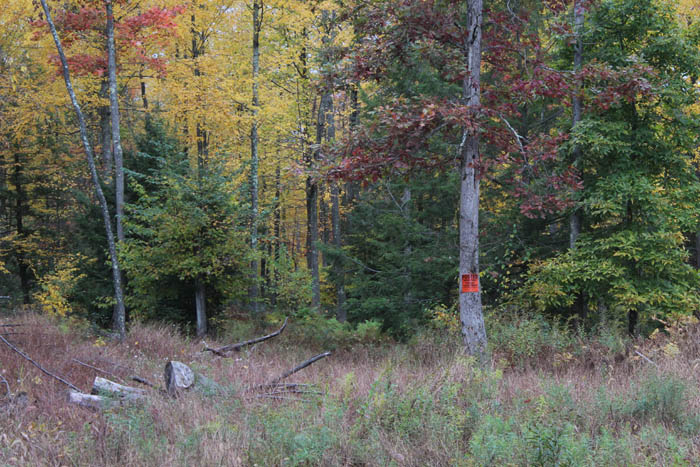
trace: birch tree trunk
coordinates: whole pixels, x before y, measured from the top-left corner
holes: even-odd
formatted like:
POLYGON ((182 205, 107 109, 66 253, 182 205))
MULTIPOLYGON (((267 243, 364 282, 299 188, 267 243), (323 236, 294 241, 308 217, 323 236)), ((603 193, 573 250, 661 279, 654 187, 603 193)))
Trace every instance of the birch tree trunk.
MULTIPOLYGON (((582 0, 574 0, 574 32, 576 36, 576 40, 574 52, 574 72, 579 72, 582 66, 583 56, 582 30, 584 22, 584 9, 582 5, 582 0)), ((580 213, 575 209, 570 216, 570 248, 574 249, 577 240, 580 233, 581 225, 580 213)), ((572 129, 581 121, 582 115, 582 104, 580 94, 580 87, 576 88, 572 104, 573 110, 572 129)), ((573 162, 575 166, 580 164, 581 152, 580 147, 576 146, 574 149, 574 160, 573 162)))
MULTIPOLYGON (((116 51, 114 31, 113 5, 111 0, 105 0, 107 17, 108 75, 108 81, 113 152, 114 168, 115 202, 115 217, 117 241, 124 242, 124 234, 122 222, 123 215, 124 193, 123 153, 120 136, 120 117, 118 103, 116 72, 116 51)), ((113 311, 113 325, 117 330, 126 319, 124 306, 115 305, 113 311)))
POLYGON ((113 7, 112 0, 105 0, 107 13, 108 66, 109 94, 113 151, 114 164, 115 194, 116 224, 117 240, 121 243, 124 239, 124 233, 122 223, 123 216, 124 190, 123 153, 121 144, 120 133, 120 116, 118 102, 116 71, 116 50, 114 34, 114 26, 113 7))
POLYGON ((252 96, 253 119, 250 136, 251 144, 251 167, 250 172, 251 194, 251 249, 254 256, 251 262, 251 275, 252 283, 248 294, 252 305, 252 311, 255 316, 259 315, 259 269, 257 257, 258 239, 258 206, 259 186, 258 121, 259 93, 258 89, 260 50, 259 39, 262 22, 262 2, 254 0, 252 14, 253 18, 253 37, 252 42, 253 52, 252 63, 253 73, 252 96))
MULTIPOLYGON (((465 129, 460 147, 461 165, 460 169, 461 185, 459 227, 460 258, 459 271, 461 280, 478 278, 479 270, 479 226, 478 222, 479 210, 479 134, 465 129)), ((463 81, 463 97, 467 105, 476 112, 480 105, 480 81, 482 14, 483 5, 482 0, 468 0, 467 23, 467 36, 464 51, 467 62, 468 73, 463 81)), ((482 355, 488 346, 482 311, 481 293, 477 282, 476 291, 460 291, 460 313, 461 327, 466 350, 473 355, 482 355)))
MULTIPOLYGON (((113 167, 112 142, 110 116, 110 109, 109 104, 105 106, 101 105, 98 110, 100 121, 100 140, 102 156, 102 162, 103 176, 107 179, 107 183, 111 184, 113 167)), ((101 85, 100 98, 108 97, 109 87, 108 80, 103 80, 101 85)))
POLYGON ((40 0, 48 24, 60 59, 65 85, 78 120, 80 131, 80 136, 86 156, 92 180, 101 209, 107 237, 110 256, 115 294, 116 307, 114 327, 118 333, 121 341, 125 339, 125 311, 122 288, 120 267, 116 253, 115 239, 112 227, 112 223, 107 202, 101 187, 95 163, 93 151, 88 138, 85 119, 74 91, 66 58, 47 4, 47 0, 40 0))

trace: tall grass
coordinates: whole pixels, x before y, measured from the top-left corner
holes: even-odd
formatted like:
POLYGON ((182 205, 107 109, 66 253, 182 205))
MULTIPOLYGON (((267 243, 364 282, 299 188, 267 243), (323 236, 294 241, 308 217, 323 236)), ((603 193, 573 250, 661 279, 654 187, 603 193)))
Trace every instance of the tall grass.
MULTIPOLYGON (((10 383, 14 392, 27 391, 30 403, 21 407, 5 402, 0 409, 0 463, 12 465, 386 465, 409 466, 440 465, 697 465, 700 460, 698 434, 697 345, 685 341, 699 334, 689 327, 675 343, 680 353, 671 355, 663 351, 669 342, 661 340, 635 343, 656 365, 624 355, 620 347, 608 346, 591 336, 585 341, 561 328, 557 345, 539 339, 514 339, 519 329, 501 329, 511 341, 500 341, 495 333, 491 363, 483 367, 460 352, 459 340, 445 334, 424 335, 405 345, 342 337, 334 354, 290 379, 312 384, 317 394, 289 395, 293 400, 270 399, 246 389, 269 380, 315 352, 321 344, 314 338, 308 343, 305 329, 294 329, 293 322, 281 337, 226 360, 201 351, 201 343, 181 336, 174 327, 135 324, 123 346, 34 314, 21 317, 28 334, 16 335, 13 341, 42 363, 87 390, 96 372, 72 362, 73 358, 101 367, 126 383, 133 373, 159 382, 167 359, 182 360, 227 389, 223 391, 193 391, 174 400, 154 392, 145 405, 119 408, 99 413, 65 403, 65 388, 47 378, 5 348, 0 348, 0 370, 10 383)), ((529 333, 545 322, 538 320, 522 323, 529 333)), ((222 334, 220 343, 230 343, 222 334)))

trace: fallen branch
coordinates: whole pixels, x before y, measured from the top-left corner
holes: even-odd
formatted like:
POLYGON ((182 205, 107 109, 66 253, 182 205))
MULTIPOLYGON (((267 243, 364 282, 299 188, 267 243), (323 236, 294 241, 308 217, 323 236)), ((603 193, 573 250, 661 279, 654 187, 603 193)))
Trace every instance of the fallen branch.
POLYGON ((158 389, 156 385, 148 380, 144 378, 134 375, 130 378, 134 381, 145 385, 155 389, 158 389))
POLYGON ((635 350, 635 353, 649 363, 653 365, 658 368, 658 365, 653 361, 649 358, 637 350, 635 350))
POLYGON ((115 374, 97 367, 83 362, 77 359, 73 358, 72 361, 73 362, 101 373, 105 374, 112 377, 119 379, 121 379, 120 377, 115 374))
POLYGON ((80 391, 76 386, 62 378, 50 372, 44 368, 39 364, 8 341, 0 334, 0 340, 11 349, 20 355, 31 363, 47 375, 61 382, 69 387, 74 390, 80 392, 80 391))
POLYGON ((288 318, 286 318, 281 328, 270 334, 239 343, 227 345, 217 348, 209 348, 204 341, 204 348, 203 353, 208 351, 222 357, 226 357, 226 354, 233 351, 238 352, 244 347, 265 341, 280 335, 287 326, 288 318))
POLYGON ((280 400, 284 400, 300 402, 304 402, 309 403, 313 401, 306 399, 292 398, 288 397, 272 396, 264 394, 260 395, 257 395, 256 398, 266 398, 280 400))
POLYGON ((25 324, 0 324, 0 327, 14 327, 25 326, 25 324))
POLYGON ((5 385, 6 388, 6 392, 2 399, 5 399, 10 397, 11 395, 11 390, 8 382, 4 376, 0 375, 0 382, 5 385))
POLYGON ((282 391, 277 391, 264 393, 264 395, 270 395, 270 396, 274 395, 293 394, 303 394, 320 395, 324 395, 324 393, 319 391, 314 391, 292 390, 280 390, 282 391))
POLYGON ((330 350, 321 354, 315 356, 305 361, 293 368, 285 372, 279 376, 268 383, 263 385, 258 386, 257 389, 264 388, 274 388, 281 380, 285 379, 290 376, 307 367, 319 360, 331 355, 330 350))

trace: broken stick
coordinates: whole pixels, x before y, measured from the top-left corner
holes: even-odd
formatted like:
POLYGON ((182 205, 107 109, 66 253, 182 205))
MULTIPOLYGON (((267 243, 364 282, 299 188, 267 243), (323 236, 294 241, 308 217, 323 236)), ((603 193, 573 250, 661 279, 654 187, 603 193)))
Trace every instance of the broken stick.
POLYGON ((0 334, 0 340, 11 349, 27 360, 47 375, 59 381, 74 390, 80 392, 80 390, 76 386, 57 375, 54 374, 48 371, 35 361, 8 341, 0 334))
POLYGON ((259 386, 255 389, 267 388, 271 388, 277 385, 281 381, 286 378, 309 366, 315 362, 331 355, 331 351, 327 351, 323 353, 315 356, 314 356, 291 369, 286 371, 282 374, 268 383, 259 386))
POLYGON ((210 348, 204 343, 204 348, 203 352, 211 352, 219 356, 226 357, 226 354, 233 351, 238 352, 244 347, 262 342, 280 335, 287 326, 288 318, 286 318, 280 329, 270 334, 252 339, 250 340, 224 346, 217 348, 210 348))

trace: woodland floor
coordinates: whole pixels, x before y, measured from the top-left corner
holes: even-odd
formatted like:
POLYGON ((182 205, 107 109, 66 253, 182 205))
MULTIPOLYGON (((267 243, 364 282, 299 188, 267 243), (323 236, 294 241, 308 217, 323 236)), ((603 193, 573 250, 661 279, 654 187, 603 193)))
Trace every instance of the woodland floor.
MULTIPOLYGON (((0 400, 0 465, 177 465, 208 466, 231 465, 626 465, 698 465, 700 461, 700 326, 693 324, 673 328, 671 333, 618 346, 604 344, 601 339, 575 340, 563 348, 523 346, 519 355, 514 346, 494 342, 492 360, 483 368, 461 353, 458 339, 437 331, 404 344, 385 341, 357 342, 336 347, 331 356, 288 378, 288 382, 308 383, 314 393, 269 395, 247 389, 264 383, 325 348, 296 331, 293 321, 281 336, 225 359, 202 351, 202 341, 182 337, 172 326, 135 324, 123 345, 96 336, 86 328, 30 313, 0 318, 0 324, 21 324, 3 335, 38 362, 88 392, 96 375, 136 386, 130 375, 138 375, 162 385, 164 365, 170 360, 179 360, 222 385, 218 390, 193 391, 174 399, 153 390, 145 405, 117 408, 101 412, 67 404, 65 386, 51 379, 7 347, 0 343, 0 373, 7 381, 13 395, 0 400), (113 374, 108 376, 77 363, 73 358, 113 374)), ((227 344, 253 336, 252 325, 243 322, 206 344, 227 344)))

